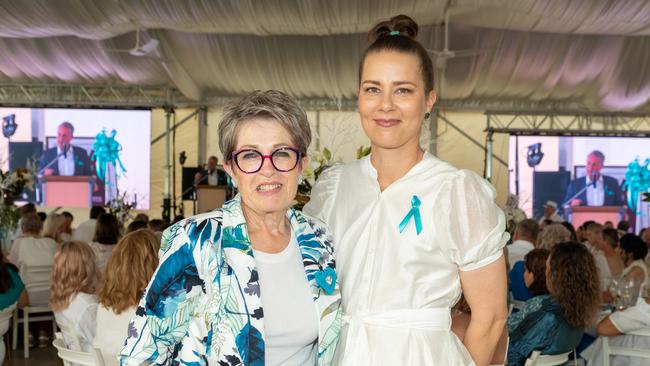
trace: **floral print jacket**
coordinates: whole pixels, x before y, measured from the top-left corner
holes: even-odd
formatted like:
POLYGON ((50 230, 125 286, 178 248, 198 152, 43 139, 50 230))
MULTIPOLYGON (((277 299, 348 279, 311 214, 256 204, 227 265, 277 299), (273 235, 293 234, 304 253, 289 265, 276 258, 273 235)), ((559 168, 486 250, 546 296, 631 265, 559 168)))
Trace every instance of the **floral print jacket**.
MULTIPOLYGON (((264 314, 259 290, 258 275, 245 221, 241 208, 240 197, 235 197, 220 209, 183 220, 165 231, 162 238, 160 264, 148 286, 128 329, 128 337, 120 356, 121 365, 188 365, 251 366, 264 365, 265 357, 264 314)), ((301 251, 305 271, 319 315, 318 365, 330 365, 337 343, 341 325, 340 291, 337 283, 331 235, 323 224, 293 209, 289 209, 287 215, 301 251)))

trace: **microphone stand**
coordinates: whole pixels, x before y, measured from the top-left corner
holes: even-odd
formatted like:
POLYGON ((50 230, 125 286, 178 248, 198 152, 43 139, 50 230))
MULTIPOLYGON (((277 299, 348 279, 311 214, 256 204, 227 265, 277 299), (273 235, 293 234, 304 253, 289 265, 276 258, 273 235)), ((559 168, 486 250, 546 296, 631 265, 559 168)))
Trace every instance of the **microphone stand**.
MULTIPOLYGON (((591 186, 593 185, 595 189, 596 184, 596 180, 591 183, 587 184, 580 190, 561 205, 564 207, 565 211, 569 208, 570 208, 570 202, 572 201, 579 196, 584 192, 591 186)), ((567 217, 567 219, 570 223, 570 217, 567 217)))
POLYGON ((43 189, 39 186, 42 184, 42 180, 44 171, 51 167, 54 163, 58 161, 58 159, 66 153, 66 152, 65 148, 61 153, 57 154, 57 156, 46 164, 46 165, 37 172, 36 177, 36 178, 39 182, 38 187, 38 191, 36 195, 37 202, 40 202, 41 196, 42 195, 40 191, 43 189))
POLYGON ((196 204, 197 198, 196 189, 198 185, 207 179, 209 175, 205 174, 202 178, 196 181, 189 187, 184 191, 181 194, 181 200, 184 195, 193 190, 194 191, 192 196, 193 206, 193 215, 196 215, 196 204))

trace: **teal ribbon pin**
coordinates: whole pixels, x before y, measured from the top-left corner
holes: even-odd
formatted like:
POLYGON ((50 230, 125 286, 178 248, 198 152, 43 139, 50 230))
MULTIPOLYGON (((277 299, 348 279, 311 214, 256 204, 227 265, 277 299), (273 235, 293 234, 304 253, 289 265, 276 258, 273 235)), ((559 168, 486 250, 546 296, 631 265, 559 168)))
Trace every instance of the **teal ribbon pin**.
POLYGON ((410 210, 404 218, 399 225, 399 230, 401 234, 406 227, 412 216, 415 223, 416 231, 419 236, 422 230, 422 225, 420 212, 419 208, 421 203, 420 199, 415 195, 411 198, 411 206, 412 206, 410 210))

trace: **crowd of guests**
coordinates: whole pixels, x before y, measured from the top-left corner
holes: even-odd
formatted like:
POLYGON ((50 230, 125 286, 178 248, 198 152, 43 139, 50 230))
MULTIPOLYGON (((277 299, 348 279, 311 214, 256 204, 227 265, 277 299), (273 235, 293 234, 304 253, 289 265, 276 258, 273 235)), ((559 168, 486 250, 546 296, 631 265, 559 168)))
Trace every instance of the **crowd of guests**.
MULTIPOLYGON (((47 214, 44 219, 37 213, 34 205, 28 204, 21 207, 21 217, 10 249, 6 257, 0 250, 0 311, 9 311, 27 306, 49 306, 63 333, 64 341, 70 348, 88 351, 92 348, 100 348, 108 365, 117 364, 116 357, 127 335, 128 323, 143 292, 158 265, 158 254, 161 233, 165 228, 164 221, 156 219, 151 220, 144 214, 137 215, 125 229, 115 216, 105 211, 104 207, 97 206, 90 209, 90 218, 73 229, 73 216, 68 212, 47 214), (49 289, 28 290, 30 283, 37 280, 28 269, 35 266, 51 267, 49 289)), ((47 321, 30 325, 30 346, 46 347, 52 342, 47 321)), ((5 350, 4 343, 0 343, 0 363, 4 358, 5 350)), ((0 330, 4 335, 9 324, 0 324, 0 330)))
MULTIPOLYGON (((645 349, 650 348, 648 337, 626 334, 641 329, 650 329, 650 289, 649 264, 650 230, 643 230, 637 235, 630 233, 628 224, 622 220, 615 229, 611 222, 600 223, 589 220, 576 229, 569 223, 556 220, 544 219, 539 221, 525 219, 517 223, 512 238, 512 243, 506 247, 509 270, 509 283, 511 302, 514 306, 507 324, 509 339, 507 365, 523 365, 533 351, 539 351, 543 354, 559 354, 574 351, 588 365, 603 365, 603 337, 609 337, 609 345, 619 345, 645 349), (623 297, 621 291, 627 291, 623 297)), ((611 356, 610 365, 643 365, 648 360, 624 356, 611 356)))

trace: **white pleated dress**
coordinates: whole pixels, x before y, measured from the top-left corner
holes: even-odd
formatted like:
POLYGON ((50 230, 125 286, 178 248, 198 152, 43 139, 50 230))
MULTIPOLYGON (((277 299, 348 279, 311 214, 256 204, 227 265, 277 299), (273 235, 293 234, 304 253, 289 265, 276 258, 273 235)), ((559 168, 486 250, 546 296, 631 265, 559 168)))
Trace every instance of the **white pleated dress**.
POLYGON ((381 192, 377 180, 377 175, 369 156, 346 165, 337 165, 323 173, 314 187, 310 202, 304 211, 326 222, 334 235, 334 246, 344 314, 344 323, 334 364, 348 366, 375 365, 430 365, 435 366, 474 365, 467 350, 450 329, 450 309, 457 301, 461 293, 459 270, 468 271, 490 264, 501 257, 506 240, 504 214, 494 203, 495 191, 490 184, 472 172, 455 168, 426 152, 424 158, 403 177, 381 192), (417 196, 421 203, 422 232, 418 235, 412 217, 401 234, 398 226, 411 209, 413 196, 417 196))

